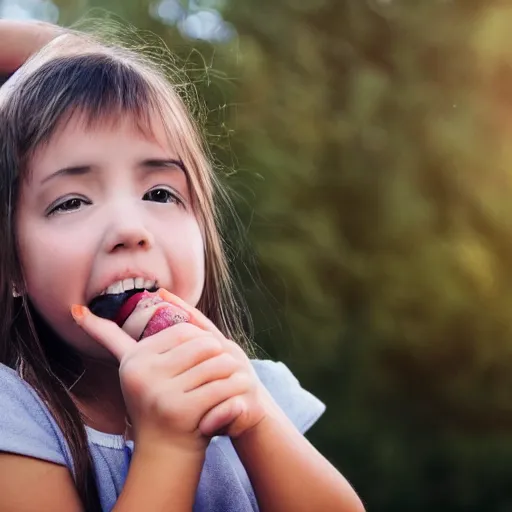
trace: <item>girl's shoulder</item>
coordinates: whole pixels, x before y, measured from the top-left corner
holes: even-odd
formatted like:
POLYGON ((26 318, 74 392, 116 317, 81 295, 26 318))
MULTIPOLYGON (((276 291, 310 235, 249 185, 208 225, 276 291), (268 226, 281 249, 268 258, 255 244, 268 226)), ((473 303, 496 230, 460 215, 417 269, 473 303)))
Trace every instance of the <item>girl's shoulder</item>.
POLYGON ((276 402, 299 430, 304 433, 317 421, 324 412, 326 408, 324 404, 316 397, 308 391, 303 388, 298 380, 284 363, 265 360, 254 359, 251 362, 260 380, 270 393, 276 402))
POLYGON ((0 363, 0 451, 29 456, 68 466, 72 465, 70 453, 62 433, 50 412, 33 388, 18 375, 16 371, 0 363))

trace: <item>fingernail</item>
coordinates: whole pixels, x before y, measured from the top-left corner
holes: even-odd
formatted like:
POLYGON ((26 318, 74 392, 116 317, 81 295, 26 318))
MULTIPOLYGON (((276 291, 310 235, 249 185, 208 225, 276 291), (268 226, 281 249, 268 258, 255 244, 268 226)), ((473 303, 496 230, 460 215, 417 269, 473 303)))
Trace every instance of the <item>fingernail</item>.
POLYGON ((167 302, 171 302, 172 303, 174 302, 172 294, 165 289, 164 288, 160 288, 158 291, 158 295, 167 302))
POLYGON ((83 320, 84 317, 89 311, 87 307, 81 305, 73 304, 71 308, 71 313, 75 321, 79 322, 83 320))
POLYGON ((165 301, 177 308, 188 316, 187 310, 189 309, 188 305, 181 299, 175 296, 164 288, 160 288, 158 291, 158 295, 165 301))

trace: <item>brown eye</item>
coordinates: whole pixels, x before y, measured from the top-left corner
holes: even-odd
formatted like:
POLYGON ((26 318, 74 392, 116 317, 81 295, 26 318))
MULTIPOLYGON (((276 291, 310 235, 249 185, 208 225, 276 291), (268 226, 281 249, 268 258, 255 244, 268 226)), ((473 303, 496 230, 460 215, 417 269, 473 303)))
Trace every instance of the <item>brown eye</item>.
POLYGON ((57 213, 67 213, 79 210, 83 205, 91 203, 82 198, 74 197, 61 202, 54 207, 49 211, 48 216, 57 213))
POLYGON ((162 203, 177 203, 177 204, 181 203, 180 199, 174 194, 169 190, 165 188, 156 188, 149 191, 144 195, 143 200, 162 203))

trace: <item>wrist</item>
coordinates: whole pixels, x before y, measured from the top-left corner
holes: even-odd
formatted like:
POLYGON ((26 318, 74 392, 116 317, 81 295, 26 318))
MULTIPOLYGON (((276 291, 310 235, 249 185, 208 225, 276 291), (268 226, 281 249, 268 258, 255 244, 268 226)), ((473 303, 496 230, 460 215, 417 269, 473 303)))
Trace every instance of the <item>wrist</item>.
POLYGON ((237 451, 244 452, 255 449, 257 450, 259 445, 270 436, 273 436, 283 423, 289 423, 288 419, 279 407, 275 404, 267 409, 265 414, 260 421, 250 428, 246 430, 239 435, 231 438, 233 445, 237 451))
POLYGON ((146 459, 165 460, 178 460, 185 464, 203 464, 208 441, 206 438, 192 439, 180 437, 173 439, 163 438, 153 435, 136 436, 134 454, 137 453, 146 459))
POLYGON ((247 428, 236 435, 232 435, 231 438, 233 442, 235 441, 239 444, 244 443, 249 439, 251 439, 272 428, 272 425, 276 422, 289 421, 287 417, 268 391, 263 385, 260 385, 257 392, 257 397, 255 401, 257 405, 252 409, 256 412, 255 419, 257 419, 251 427, 247 428))

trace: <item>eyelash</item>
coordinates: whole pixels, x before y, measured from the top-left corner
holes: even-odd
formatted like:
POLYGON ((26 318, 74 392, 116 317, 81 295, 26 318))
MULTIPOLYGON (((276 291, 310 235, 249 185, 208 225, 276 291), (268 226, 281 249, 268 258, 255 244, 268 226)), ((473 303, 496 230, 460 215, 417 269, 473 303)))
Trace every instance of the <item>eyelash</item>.
MULTIPOLYGON (((173 203, 177 204, 181 206, 184 206, 184 202, 178 197, 178 195, 166 187, 155 187, 144 194, 143 199, 147 196, 153 192, 159 191, 163 191, 167 193, 168 195, 168 199, 172 199, 169 201, 164 201, 166 202, 173 203)), ((159 202, 161 201, 157 201, 155 202, 159 202)))
POLYGON ((63 214, 72 212, 77 210, 79 208, 73 208, 69 209, 64 206, 68 205, 68 207, 70 203, 78 201, 84 204, 91 204, 91 202, 83 198, 77 197, 71 197, 57 204, 49 209, 47 216, 51 216, 57 214, 63 214))
MULTIPOLYGON (((92 202, 82 197, 71 197, 50 208, 46 216, 50 216, 58 214, 64 214, 73 212, 79 209, 79 205, 75 208, 66 208, 70 203, 78 201, 83 204, 91 205, 92 202)), ((161 187, 156 187, 145 193, 142 199, 148 201, 151 199, 144 199, 150 194, 159 191, 163 191, 167 193, 167 201, 153 201, 165 204, 168 203, 174 203, 180 206, 184 206, 183 200, 178 197, 178 195, 167 188, 161 187)))

